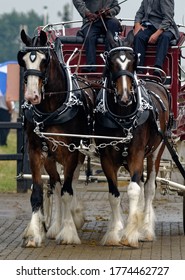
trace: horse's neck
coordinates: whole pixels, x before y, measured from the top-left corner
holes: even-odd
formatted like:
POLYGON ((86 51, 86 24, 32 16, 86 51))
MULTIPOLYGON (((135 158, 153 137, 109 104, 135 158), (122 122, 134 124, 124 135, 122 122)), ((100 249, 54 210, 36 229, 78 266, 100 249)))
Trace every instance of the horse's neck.
POLYGON ((37 106, 39 111, 43 112, 44 113, 51 113, 57 110, 58 108, 62 106, 66 99, 66 95, 65 94, 61 94, 59 93, 55 94, 51 93, 53 94, 47 94, 43 95, 42 102, 37 106))
POLYGON ((46 112, 52 112, 61 107, 66 100, 67 96, 68 88, 68 84, 64 68, 63 68, 57 60, 52 60, 48 72, 48 78, 47 83, 45 86, 45 91, 43 94, 42 99, 42 103, 38 106, 43 110, 46 112))
POLYGON ((60 64, 57 58, 58 57, 53 57, 55 58, 51 60, 48 76, 48 82, 46 86, 46 89, 54 92, 62 92, 67 91, 67 87, 68 87, 67 81, 66 72, 63 65, 60 64))
POLYGON ((59 107, 61 107, 66 100, 67 96, 68 88, 68 86, 66 78, 64 71, 60 66, 59 63, 55 65, 51 64, 49 69, 47 82, 44 88, 44 92, 42 94, 42 102, 38 105, 38 109, 43 112, 52 112, 56 111, 59 107))

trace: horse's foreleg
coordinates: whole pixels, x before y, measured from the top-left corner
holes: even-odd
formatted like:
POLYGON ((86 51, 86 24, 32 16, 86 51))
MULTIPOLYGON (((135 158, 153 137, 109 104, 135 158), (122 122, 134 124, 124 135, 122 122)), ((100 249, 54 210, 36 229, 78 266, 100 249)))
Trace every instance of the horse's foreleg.
POLYGON ((108 228, 104 236, 101 241, 101 244, 104 245, 120 245, 120 243, 119 243, 123 234, 123 221, 121 216, 120 205, 120 196, 116 197, 114 194, 110 193, 109 194, 109 201, 112 211, 111 219, 110 219, 109 223, 108 228))
POLYGON ((51 225, 48 230, 47 233, 47 237, 51 239, 55 239, 60 230, 62 218, 61 200, 61 184, 60 182, 56 182, 55 187, 53 190, 54 198, 54 212, 53 219, 51 225))
POLYGON ((145 202, 144 215, 142 223, 140 227, 140 235, 139 239, 143 241, 150 241, 154 240, 155 236, 155 216, 152 204, 155 193, 155 178, 156 174, 155 171, 151 171, 150 176, 146 183, 144 187, 145 195, 145 202))
POLYGON ((145 204, 143 222, 141 229, 141 235, 140 239, 144 241, 151 241, 155 239, 155 215, 153 207, 153 201, 155 194, 156 182, 155 182, 159 167, 161 155, 164 149, 163 144, 161 144, 151 156, 147 158, 147 180, 144 187, 145 189, 145 204))
POLYGON ((61 229, 59 233, 56 238, 58 244, 80 244, 81 242, 78 235, 77 231, 76 226, 73 219, 71 208, 73 200, 73 192, 72 185, 73 175, 75 170, 78 163, 77 155, 76 153, 76 157, 74 153, 73 154, 69 154, 67 160, 65 161, 64 172, 64 182, 63 187, 61 192, 62 200, 62 208, 63 212, 62 217, 62 222, 61 229))
POLYGON ((43 194, 42 185, 40 184, 33 183, 31 198, 32 214, 31 220, 24 232, 23 235, 23 241, 22 246, 25 247, 40 247, 43 240, 44 240, 45 234, 44 228, 43 225, 44 220, 43 213, 43 194))
POLYGON ((112 212, 111 218, 109 222, 108 228, 106 233, 101 241, 102 246, 103 245, 120 245, 119 242, 121 239, 123 232, 123 222, 121 214, 120 205, 120 194, 117 187, 117 169, 114 169, 113 164, 111 164, 111 161, 106 158, 105 158, 104 162, 102 159, 102 167, 107 178, 109 187, 109 200, 112 212))
POLYGON ((56 161, 52 158, 48 158, 46 162, 45 163, 45 168, 50 177, 50 181, 49 182, 50 186, 53 191, 54 199, 53 204, 54 202, 54 206, 53 208, 54 212, 52 216, 52 222, 47 232, 47 237, 51 239, 55 239, 60 230, 62 217, 61 202, 61 186, 62 188, 60 177, 57 168, 56 161))
POLYGON ((141 189, 139 185, 135 182, 131 181, 129 185, 128 184, 128 188, 129 206, 129 213, 126 226, 124 230, 124 234, 120 243, 123 245, 137 248, 139 245, 138 240, 139 242, 139 225, 141 217, 142 217, 138 207, 141 194, 141 189))
POLYGON ((79 238, 75 224, 71 213, 71 206, 73 198, 73 196, 66 192, 62 195, 63 211, 63 216, 61 229, 59 233, 56 238, 58 244, 80 244, 81 242, 79 238))
POLYGON ((83 203, 81 197, 77 196, 76 187, 76 186, 78 183, 79 176, 80 172, 80 168, 82 164, 82 163, 79 162, 75 170, 73 178, 73 198, 71 206, 71 210, 73 218, 75 224, 77 229, 83 228, 82 227, 85 221, 84 212, 84 208, 83 203))

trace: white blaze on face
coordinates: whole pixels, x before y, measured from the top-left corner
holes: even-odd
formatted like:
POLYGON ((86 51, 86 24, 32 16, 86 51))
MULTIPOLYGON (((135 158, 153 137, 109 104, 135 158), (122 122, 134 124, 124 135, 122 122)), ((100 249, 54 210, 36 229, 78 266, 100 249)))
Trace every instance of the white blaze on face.
MULTIPOLYGON (((41 94, 39 84, 39 77, 34 75, 28 75, 27 77, 27 81, 25 95, 25 99, 29 101, 33 104, 39 104, 41 99, 41 94)), ((42 60, 45 59, 45 55, 41 53, 37 52, 36 53, 36 57, 34 60, 34 56, 30 55, 30 53, 28 53, 24 56, 23 60, 25 61, 26 69, 29 70, 36 70, 40 71, 40 65, 42 60)))
MULTIPOLYGON (((129 90, 128 89, 127 85, 128 85, 127 81, 127 77, 128 76, 124 75, 121 77, 122 81, 122 98, 123 102, 126 102, 127 98, 127 94, 129 90)), ((120 57, 116 59, 117 62, 120 66, 121 70, 126 70, 128 69, 128 65, 130 61, 125 55, 121 55, 120 57)))

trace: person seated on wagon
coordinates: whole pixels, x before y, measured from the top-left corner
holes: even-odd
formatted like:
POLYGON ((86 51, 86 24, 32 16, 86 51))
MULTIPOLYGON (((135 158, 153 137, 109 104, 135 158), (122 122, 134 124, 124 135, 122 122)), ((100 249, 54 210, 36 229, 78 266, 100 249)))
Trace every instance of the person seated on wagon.
MULTIPOLYGON (((136 53, 140 53, 140 57, 139 66, 143 66, 145 59, 145 53, 148 43, 157 45, 155 61, 154 67, 162 69, 165 58, 166 57, 171 40, 179 40, 179 32, 176 24, 174 20, 174 0, 142 0, 141 5, 137 12, 135 16, 134 31, 134 50, 136 53)), ((161 77, 161 73, 160 70, 156 69, 153 74, 161 77)))
POLYGON ((121 32, 121 25, 119 20, 115 17, 120 11, 120 7, 117 0, 106 0, 102 1, 102 0, 97 1, 87 0, 73 0, 73 4, 83 19, 83 24, 81 28, 81 31, 85 39, 85 44, 84 44, 86 56, 86 64, 93 67, 84 67, 81 72, 96 72, 96 67, 92 65, 97 65, 96 64, 96 50, 97 38, 102 34, 106 34, 106 30, 110 30, 114 37, 116 32, 117 33, 121 32))

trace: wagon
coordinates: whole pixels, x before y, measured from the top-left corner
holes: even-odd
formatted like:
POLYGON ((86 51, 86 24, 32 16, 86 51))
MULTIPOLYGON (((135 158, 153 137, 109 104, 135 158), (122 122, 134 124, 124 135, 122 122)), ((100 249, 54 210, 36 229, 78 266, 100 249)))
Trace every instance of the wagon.
MULTIPOLYGON (((178 42, 172 41, 163 67, 164 74, 162 80, 152 75, 156 47, 151 45, 148 46, 146 54, 145 67, 143 67, 144 73, 138 77, 144 80, 145 79, 154 79, 164 84, 166 88, 170 91, 172 99, 172 105, 171 122, 173 123, 172 134, 170 137, 171 141, 166 143, 173 160, 167 154, 167 158, 163 157, 161 164, 160 173, 163 178, 157 177, 157 180, 161 183, 163 192, 176 191, 181 195, 183 195, 183 210, 184 230, 185 232, 185 186, 170 180, 174 168, 174 162, 184 179, 185 177, 184 163, 177 154, 177 151, 185 139, 185 119, 184 115, 185 109, 185 87, 183 79, 184 72, 182 66, 182 60, 185 58, 182 51, 184 47, 183 45, 185 41, 185 34, 180 31, 180 38, 178 42)), ((51 45, 53 44, 56 37, 59 37, 62 44, 62 54, 67 67, 69 68, 72 74, 78 76, 92 84, 95 89, 99 90, 102 82, 102 76, 104 65, 104 61, 102 57, 104 50, 104 38, 103 36, 98 39, 97 50, 97 73, 82 73, 82 67, 87 66, 85 61, 84 40, 80 33, 80 27, 66 27, 67 25, 76 24, 80 25, 80 21, 74 22, 65 22, 53 24, 49 24, 43 27, 38 27, 38 32, 42 29, 46 31, 51 45)), ((97 162, 92 160, 93 170, 89 163, 89 158, 88 155, 86 165, 89 169, 88 178, 87 177, 87 169, 81 176, 82 180, 86 179, 91 180, 104 180, 104 176, 97 176, 93 175, 94 165, 97 169, 97 162)), ((51 206, 51 197, 47 188, 44 201, 46 206, 45 212, 46 214, 46 226, 50 224, 51 208, 47 203, 48 201, 51 206)), ((121 20, 122 24, 122 37, 126 37, 132 26, 124 25, 124 20, 121 20)), ((120 170, 119 179, 122 180, 127 174, 125 170, 120 170)), ((24 174, 25 179, 29 177, 29 175, 24 174)), ((43 175, 43 179, 47 179, 47 175, 43 175)), ((91 136, 87 135, 88 139, 91 136)))

